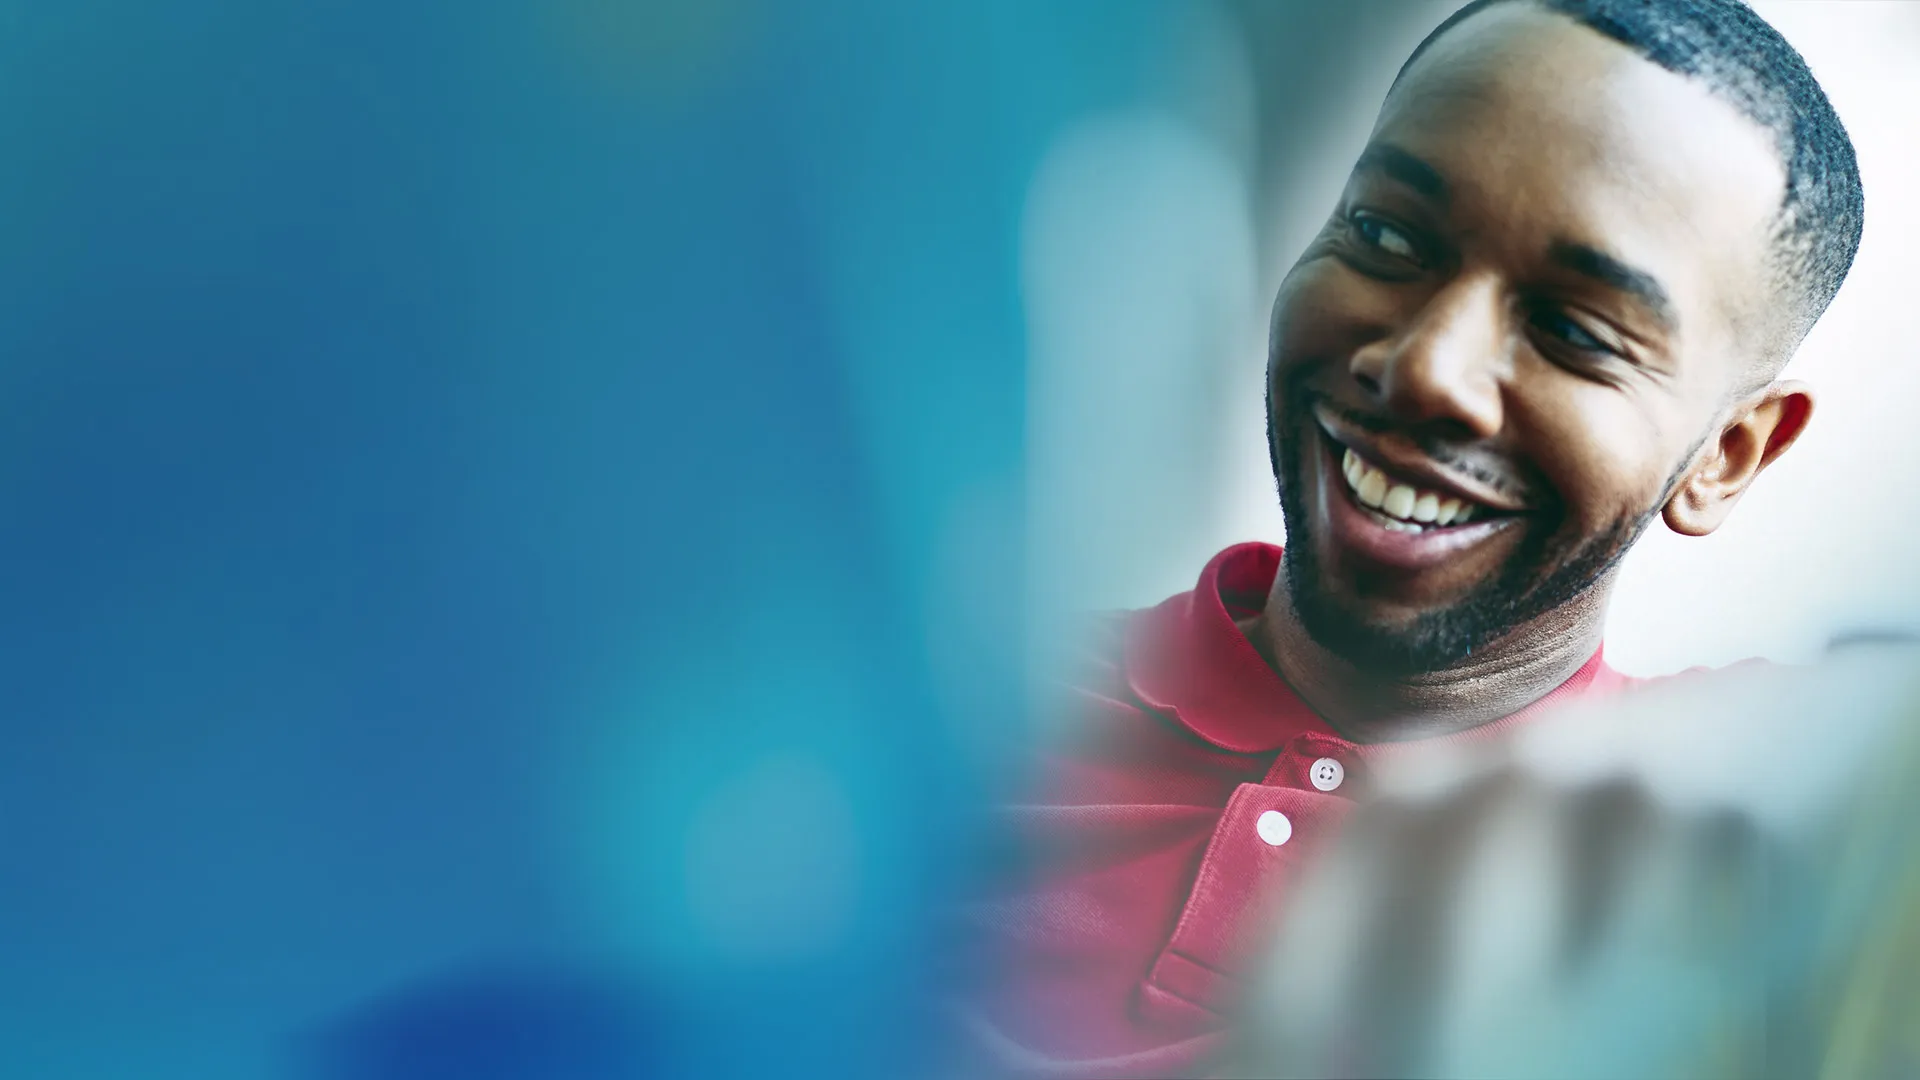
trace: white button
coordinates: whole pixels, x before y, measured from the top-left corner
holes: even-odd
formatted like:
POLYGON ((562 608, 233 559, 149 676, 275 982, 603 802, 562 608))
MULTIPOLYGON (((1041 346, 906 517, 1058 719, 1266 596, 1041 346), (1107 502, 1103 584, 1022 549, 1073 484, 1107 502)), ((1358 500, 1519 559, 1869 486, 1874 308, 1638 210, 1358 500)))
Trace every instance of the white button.
POLYGON ((1309 779, 1313 786, 1320 791, 1329 792, 1338 788, 1344 779, 1344 768, 1338 760, 1324 756, 1313 763, 1309 771, 1309 779))
POLYGON ((1282 812, 1270 810, 1259 815, 1256 822, 1256 830, 1261 839, 1269 845, 1278 846, 1285 844, 1291 837, 1293 829, 1290 821, 1282 812))

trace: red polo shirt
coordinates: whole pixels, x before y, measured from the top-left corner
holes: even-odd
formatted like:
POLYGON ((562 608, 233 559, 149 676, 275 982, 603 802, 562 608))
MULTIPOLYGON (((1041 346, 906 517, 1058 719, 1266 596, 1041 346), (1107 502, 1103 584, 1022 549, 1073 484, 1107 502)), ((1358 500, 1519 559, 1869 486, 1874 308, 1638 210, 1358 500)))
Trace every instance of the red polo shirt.
POLYGON ((1270 928, 1275 901, 1365 787, 1369 765, 1387 755, 1452 739, 1485 738, 1574 696, 1620 688, 1634 681, 1607 668, 1598 653, 1547 697, 1512 716, 1464 733, 1407 743, 1357 744, 1338 736, 1262 659, 1234 622, 1262 610, 1279 565, 1280 548, 1258 543, 1230 547, 1208 562, 1195 589, 1146 610, 1113 617, 1097 636, 1087 671, 1073 681, 1074 716, 1063 738, 1049 741, 1040 761, 1041 799, 1009 808, 1005 826, 1028 847, 1034 870, 1014 893, 982 908, 977 926, 1003 961, 1001 985, 967 1014, 968 1025, 994 1060, 1014 1072, 1055 1077, 1161 1077, 1190 1073, 1219 1046, 1224 1018, 1250 962, 1249 938, 1270 928))

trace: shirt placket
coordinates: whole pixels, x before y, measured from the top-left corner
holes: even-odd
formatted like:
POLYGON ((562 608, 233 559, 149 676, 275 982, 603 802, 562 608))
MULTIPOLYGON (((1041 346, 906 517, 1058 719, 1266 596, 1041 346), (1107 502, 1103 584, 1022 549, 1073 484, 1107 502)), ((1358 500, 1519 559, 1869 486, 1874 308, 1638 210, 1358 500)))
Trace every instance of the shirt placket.
POLYGON ((1262 782, 1240 784, 1234 790, 1215 827, 1175 929, 1143 980, 1141 998, 1144 1013, 1190 1014, 1197 1009, 1218 1016, 1235 995, 1263 935, 1271 930, 1280 896, 1352 804, 1349 796, 1356 787, 1357 762, 1350 744, 1331 736, 1305 735, 1293 740, 1276 756, 1262 782))

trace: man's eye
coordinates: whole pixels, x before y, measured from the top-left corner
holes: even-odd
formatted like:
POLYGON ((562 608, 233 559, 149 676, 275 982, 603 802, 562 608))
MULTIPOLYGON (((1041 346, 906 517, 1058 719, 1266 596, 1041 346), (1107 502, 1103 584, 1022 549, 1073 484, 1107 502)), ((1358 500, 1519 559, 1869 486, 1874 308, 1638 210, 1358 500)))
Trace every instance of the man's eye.
POLYGON ((1535 311, 1530 320, 1536 329, 1568 346, 1583 352, 1612 354, 1615 350, 1583 327, 1576 321, 1563 313, 1549 309, 1535 311))
POLYGON ((1355 212, 1351 218, 1354 230, 1364 243, 1392 256, 1419 262, 1419 253, 1417 247, 1405 232, 1381 218, 1365 212, 1355 212))

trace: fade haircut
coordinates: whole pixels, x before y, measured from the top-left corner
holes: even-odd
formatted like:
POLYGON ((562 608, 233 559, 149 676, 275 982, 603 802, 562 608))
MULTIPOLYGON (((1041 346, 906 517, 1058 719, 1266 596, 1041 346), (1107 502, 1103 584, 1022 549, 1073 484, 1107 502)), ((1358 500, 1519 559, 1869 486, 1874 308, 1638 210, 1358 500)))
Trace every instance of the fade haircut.
POLYGON ((1416 47, 1396 77, 1395 86, 1427 48, 1456 24, 1495 4, 1524 2, 1572 19, 1628 47, 1667 70, 1696 79, 1771 134, 1786 175, 1785 191, 1774 225, 1775 272, 1786 308, 1781 314, 1782 347, 1765 365, 1774 370, 1784 363, 1834 298, 1852 265, 1862 233, 1865 203, 1853 145, 1832 105, 1799 53, 1769 24, 1740 0, 1473 0, 1445 20, 1416 47))

